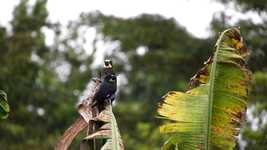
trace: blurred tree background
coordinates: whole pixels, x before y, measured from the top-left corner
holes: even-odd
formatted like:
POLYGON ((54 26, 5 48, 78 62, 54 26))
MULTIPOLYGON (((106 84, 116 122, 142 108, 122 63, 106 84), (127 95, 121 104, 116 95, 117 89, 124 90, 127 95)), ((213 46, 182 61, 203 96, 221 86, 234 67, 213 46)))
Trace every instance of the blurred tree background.
MULTIPOLYGON (((1 149, 9 150, 30 149, 52 149, 59 137, 78 115, 74 106, 81 97, 88 82, 92 77, 97 75, 102 60, 102 56, 112 58, 116 71, 119 75, 119 100, 114 109, 126 149, 133 150, 137 149, 144 150, 159 149, 164 140, 160 135, 157 129, 159 122, 156 118, 156 108, 161 96, 171 90, 185 90, 190 77, 199 69, 212 52, 214 43, 219 32, 230 26, 240 26, 248 47, 252 50, 251 56, 248 61, 250 69, 254 72, 247 122, 242 130, 241 142, 237 149, 244 148, 248 150, 252 149, 263 150, 267 149, 267 37, 267 0, 237 0, 233 1, 217 0, 229 7, 235 6, 236 10, 243 13, 250 12, 257 13, 261 18, 261 23, 255 23, 250 19, 245 19, 232 23, 224 12, 220 12, 214 15, 210 30, 212 34, 207 38, 196 38, 172 18, 164 18, 164 16, 143 14, 132 18, 125 19, 113 16, 107 16, 98 11, 81 14, 79 19, 73 21, 65 28, 58 23, 47 21, 48 11, 46 7, 46 0, 38 0, 30 7, 28 0, 21 0, 14 10, 10 27, 0 26, 0 89, 7 91, 11 112, 9 118, 0 122, 0 141, 1 149), (86 48, 86 36, 92 28, 96 30, 96 36, 92 43, 93 50, 88 52, 86 48), (45 45, 46 30, 53 32, 55 36, 51 45, 45 45), (106 51, 100 51, 99 47, 103 44, 107 46, 106 51)), ((71 149, 77 149, 80 139, 76 139, 71 149)))

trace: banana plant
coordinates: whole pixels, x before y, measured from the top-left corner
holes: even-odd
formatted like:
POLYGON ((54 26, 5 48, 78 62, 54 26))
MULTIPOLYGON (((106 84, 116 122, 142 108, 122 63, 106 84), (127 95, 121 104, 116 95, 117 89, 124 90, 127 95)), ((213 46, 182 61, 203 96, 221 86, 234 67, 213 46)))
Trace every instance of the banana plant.
POLYGON ((10 111, 7 99, 7 96, 5 92, 1 90, 0 91, 0 118, 3 119, 7 118, 8 116, 9 111, 10 111))
POLYGON ((98 131, 89 135, 83 140, 88 141, 93 140, 98 141, 103 141, 104 139, 105 143, 101 146, 101 150, 123 150, 124 148, 124 147, 121 136, 120 135, 119 129, 117 124, 116 119, 112 111, 112 107, 110 104, 110 107, 106 107, 106 109, 99 114, 95 119, 95 121, 97 121, 102 124, 98 131))
POLYGON ((236 138, 238 135, 243 121, 247 106, 248 94, 251 77, 251 72, 245 67, 245 58, 249 55, 249 51, 244 44, 238 28, 230 28, 221 33, 215 45, 215 50, 213 55, 204 63, 204 67, 194 76, 190 80, 187 92, 170 91, 161 99, 163 99, 159 105, 158 110, 159 117, 165 120, 166 123, 159 127, 162 134, 168 135, 169 139, 163 144, 163 149, 196 150, 194 149, 205 150, 209 150, 213 149, 220 150, 232 150, 236 144, 236 138))

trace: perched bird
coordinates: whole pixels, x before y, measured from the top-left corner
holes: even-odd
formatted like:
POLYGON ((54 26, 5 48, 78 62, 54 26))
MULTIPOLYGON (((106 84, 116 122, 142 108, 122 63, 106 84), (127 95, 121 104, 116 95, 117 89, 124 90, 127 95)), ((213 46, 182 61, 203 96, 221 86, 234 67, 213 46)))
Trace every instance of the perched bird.
POLYGON ((102 111, 105 107, 107 104, 111 104, 114 101, 117 88, 117 79, 116 75, 113 71, 112 66, 112 62, 109 60, 105 60, 105 62, 103 72, 103 76, 101 80, 100 86, 98 90, 95 94, 93 99, 93 103, 92 107, 98 106, 99 111, 102 111))

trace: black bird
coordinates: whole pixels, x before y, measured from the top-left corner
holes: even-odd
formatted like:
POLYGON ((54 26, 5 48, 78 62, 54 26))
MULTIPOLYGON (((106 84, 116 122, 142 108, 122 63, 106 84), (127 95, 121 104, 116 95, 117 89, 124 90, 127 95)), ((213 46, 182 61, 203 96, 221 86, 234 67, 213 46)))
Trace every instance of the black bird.
POLYGON ((104 75, 101 81, 101 82, 100 86, 93 99, 93 103, 92 107, 98 106, 99 111, 101 111, 106 108, 105 107, 106 105, 111 103, 114 101, 117 88, 117 79, 116 75, 113 71, 112 66, 112 62, 109 60, 105 60, 104 69, 103 71, 104 75))

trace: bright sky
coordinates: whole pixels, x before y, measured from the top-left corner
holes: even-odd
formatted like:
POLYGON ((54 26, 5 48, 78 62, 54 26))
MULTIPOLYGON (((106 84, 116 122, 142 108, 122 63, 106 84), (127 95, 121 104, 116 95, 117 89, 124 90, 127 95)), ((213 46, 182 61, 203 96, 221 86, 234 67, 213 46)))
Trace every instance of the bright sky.
POLYGON ((72 19, 76 18, 82 11, 85 12, 87 11, 98 10, 106 14, 111 14, 122 17, 132 17, 142 13, 159 14, 163 15, 167 17, 174 17, 179 23, 183 25, 191 32, 196 35, 203 36, 207 35, 206 30, 212 18, 213 12, 223 10, 224 7, 218 3, 210 2, 210 0, 155 0, 94 0, 59 0, 55 1, 50 0, 48 3, 48 7, 51 12, 51 20, 59 20, 65 22, 71 18, 72 19), (58 10, 58 8, 62 3, 66 3, 62 7, 61 11, 58 10))
MULTIPOLYGON (((224 9, 222 5, 210 0, 149 0, 96 0, 48 0, 49 19, 53 21, 58 21, 64 24, 66 24, 69 20, 73 20, 78 17, 81 12, 87 12, 95 10, 99 10, 106 14, 111 14, 122 17, 132 17, 142 13, 156 14, 160 14, 167 17, 173 17, 182 25, 186 27, 188 31, 199 37, 204 37, 208 35, 207 29, 210 22, 212 18, 214 12, 220 11, 224 9)), ((14 7, 20 0, 10 0, 0 2, 0 23, 5 25, 11 20, 12 16, 12 11, 14 7)), ((36 0, 30 0, 30 3, 32 3, 36 0)))
MULTIPOLYGON (((230 9, 225 8, 222 4, 215 2, 215 0, 48 0, 49 19, 52 21, 58 21, 65 24, 70 20, 74 20, 78 17, 81 12, 88 12, 96 10, 99 10, 105 14, 110 14, 126 18, 135 16, 142 13, 156 14, 160 14, 166 17, 174 17, 181 25, 185 26, 187 30, 193 34, 198 37, 208 37, 208 28, 213 16, 215 12, 226 10, 228 15, 232 18, 243 18, 249 16, 253 18, 254 20, 259 21, 256 15, 250 14, 246 14, 247 16, 243 14, 237 13, 230 9)), ((5 25, 11 20, 12 16, 12 11, 15 5, 18 4, 19 0, 10 0, 0 2, 0 23, 5 25)), ((30 4, 36 1, 34 0, 30 0, 30 4)))

